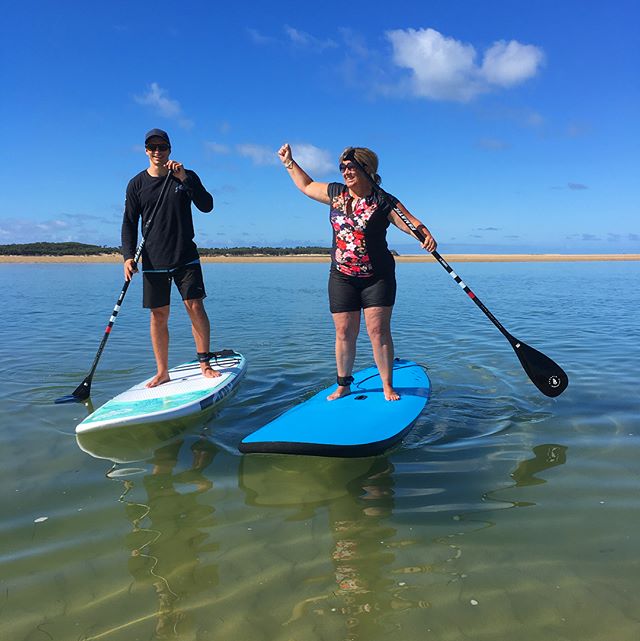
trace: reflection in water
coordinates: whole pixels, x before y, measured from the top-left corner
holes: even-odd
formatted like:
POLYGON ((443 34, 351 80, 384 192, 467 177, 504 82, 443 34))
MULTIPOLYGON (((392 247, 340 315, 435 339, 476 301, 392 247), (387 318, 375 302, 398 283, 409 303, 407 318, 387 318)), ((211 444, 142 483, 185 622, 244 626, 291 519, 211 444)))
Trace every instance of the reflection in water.
POLYGON ((113 461, 115 463, 143 461, 149 460, 154 457, 157 450, 172 440, 185 438, 187 434, 193 434, 201 432, 210 418, 210 414, 205 414, 174 421, 167 421, 159 423, 151 423, 133 426, 121 426, 76 434, 76 440, 79 448, 94 457, 113 461))
POLYGON ((386 456, 370 459, 314 459, 312 468, 306 457, 245 456, 241 466, 241 484, 248 504, 275 507, 300 507, 300 492, 305 493, 306 519, 321 510, 327 510, 331 540, 328 559, 333 569, 331 577, 321 576, 307 577, 304 588, 318 584, 326 586, 319 594, 305 598, 292 606, 291 614, 285 625, 293 627, 308 625, 308 617, 323 617, 323 625, 327 624, 327 617, 334 617, 343 630, 335 632, 346 641, 375 638, 385 632, 383 619, 391 611, 429 607, 426 602, 409 598, 405 584, 396 580, 392 567, 396 559, 396 549, 412 543, 397 539, 398 531, 391 523, 394 504, 394 467, 386 456))
MULTIPOLYGON (((567 447, 555 444, 544 444, 532 448, 534 458, 522 460, 510 474, 515 483, 512 487, 520 488, 530 486, 543 484, 547 482, 535 475, 550 468, 562 465, 566 462, 566 455, 567 447)), ((488 501, 505 504, 511 507, 534 507, 535 503, 528 501, 510 501, 495 495, 501 494, 505 487, 485 493, 484 498, 488 501)), ((493 523, 486 522, 491 527, 493 523)))
POLYGON ((537 478, 535 475, 540 472, 566 463, 566 452, 568 448, 565 446, 553 444, 546 444, 533 447, 534 458, 522 461, 515 470, 511 473, 511 477, 516 481, 516 487, 520 487, 546 483, 544 479, 537 478))
POLYGON ((133 480, 124 480, 124 491, 120 498, 126 505, 126 513, 134 528, 126 538, 126 545, 131 551, 129 570, 139 587, 152 585, 158 601, 154 638, 162 639, 175 637, 193 627, 184 604, 197 575, 206 575, 208 584, 215 586, 218 582, 217 568, 214 564, 200 565, 199 555, 206 551, 216 550, 218 546, 207 541, 206 529, 214 525, 214 508, 198 501, 199 496, 211 488, 213 483, 203 474, 218 451, 207 439, 199 439, 190 446, 191 458, 188 470, 175 471, 183 441, 168 444, 156 450, 151 461, 152 471, 141 480, 146 494, 146 501, 137 501, 126 498, 135 488, 133 480))
MULTIPOLYGON (((225 638, 254 638, 264 632, 271 638, 316 638, 315 631, 322 629, 325 638, 347 641, 384 639, 400 616, 405 630, 422 631, 450 608, 450 594, 466 587, 479 572, 473 568, 473 541, 466 537, 497 524, 486 517, 496 510, 524 505, 499 497, 510 474, 518 488, 540 482, 537 473, 565 462, 567 448, 559 445, 535 446, 532 459, 518 449, 517 459, 511 444, 498 451, 490 463, 492 491, 483 491, 482 462, 488 460, 479 446, 432 448, 428 461, 397 458, 341 459, 267 455, 251 455, 240 458, 239 486, 253 518, 225 525, 230 515, 213 519, 220 497, 212 497, 212 462, 219 450, 211 443, 183 433, 172 440, 158 445, 142 466, 137 466, 118 440, 118 463, 107 475, 125 485, 121 498, 133 530, 125 537, 130 556, 128 566, 134 581, 129 591, 153 598, 152 605, 120 626, 133 636, 153 621, 152 639, 196 638, 214 625, 225 627, 225 638), (224 537, 223 549, 210 538, 212 530, 239 533, 263 518, 265 510, 271 515, 260 539, 224 537), (291 546, 291 553, 279 551, 280 545, 291 546), (501 464, 500 483, 495 478, 501 464), (237 614, 229 616, 231 604, 237 614)), ((223 478, 224 459, 217 458, 215 478, 223 478)), ((132 447, 137 452, 150 447, 151 437, 132 447)), ((99 453, 107 453, 106 442, 99 453)))

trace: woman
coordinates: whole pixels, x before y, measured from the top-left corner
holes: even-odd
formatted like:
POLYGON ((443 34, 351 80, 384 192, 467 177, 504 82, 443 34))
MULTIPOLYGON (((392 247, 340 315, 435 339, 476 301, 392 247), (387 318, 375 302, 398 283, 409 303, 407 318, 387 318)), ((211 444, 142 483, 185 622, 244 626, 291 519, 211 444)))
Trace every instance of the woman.
POLYGON ((424 224, 409 213, 399 201, 388 194, 384 196, 373 188, 372 181, 379 185, 378 157, 372 150, 360 147, 345 149, 340 158, 339 168, 345 183, 316 183, 294 160, 289 144, 284 144, 277 152, 295 185, 308 197, 330 206, 330 220, 333 230, 332 261, 328 286, 330 307, 336 330, 337 389, 327 399, 334 400, 349 394, 362 310, 373 350, 374 359, 382 380, 385 399, 392 401, 401 398, 394 389, 392 380, 394 352, 390 323, 396 293, 395 262, 387 246, 386 231, 391 222, 409 235, 410 230, 393 210, 393 205, 397 206, 424 236, 423 248, 431 252, 436 248, 436 242, 424 224), (352 155, 369 175, 365 175, 354 163, 346 158, 352 155))

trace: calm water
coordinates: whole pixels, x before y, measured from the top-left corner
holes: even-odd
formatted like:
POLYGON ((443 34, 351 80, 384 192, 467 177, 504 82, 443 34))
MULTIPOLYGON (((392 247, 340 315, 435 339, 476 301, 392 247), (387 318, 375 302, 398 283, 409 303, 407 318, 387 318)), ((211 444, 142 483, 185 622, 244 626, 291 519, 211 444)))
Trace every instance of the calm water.
MULTIPOLYGON (((333 459, 239 454, 236 448, 243 436, 333 381, 333 330, 325 299, 326 265, 205 265, 209 310, 215 326, 215 348, 232 347, 248 356, 249 372, 235 395, 203 423, 76 441, 74 427, 89 411, 84 405, 53 406, 53 399, 73 391, 87 373, 123 280, 119 265, 0 265, 0 360, 4 384, 0 393, 0 639, 8 641, 127 641, 158 639, 248 641, 410 640, 539 641, 636 641, 640 636, 640 467, 639 345, 640 267, 638 263, 559 263, 551 264, 460 264, 457 270, 511 333, 560 362, 571 377, 570 389, 556 400, 543 397, 527 379, 507 342, 437 264, 399 264, 399 299, 394 316, 396 352, 426 365, 433 383, 433 399, 402 446, 382 457, 363 459, 333 459)), ((92 401, 97 406, 154 371, 139 281, 130 290, 93 382, 92 401)), ((180 303, 172 311, 171 364, 192 358, 194 344, 180 303)), ((371 352, 364 336, 359 344, 358 367, 371 365, 371 352)))

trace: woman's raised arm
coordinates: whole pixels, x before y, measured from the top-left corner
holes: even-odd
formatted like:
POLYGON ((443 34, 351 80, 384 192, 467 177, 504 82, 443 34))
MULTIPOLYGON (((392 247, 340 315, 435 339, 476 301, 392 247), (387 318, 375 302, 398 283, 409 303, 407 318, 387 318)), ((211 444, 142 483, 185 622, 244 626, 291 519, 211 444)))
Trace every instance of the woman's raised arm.
POLYGON ((315 200, 325 204, 329 204, 330 200, 327 193, 328 183, 316 182, 303 170, 293 158, 291 148, 289 144, 285 143, 277 152, 280 159, 290 176, 295 185, 306 195, 315 200))

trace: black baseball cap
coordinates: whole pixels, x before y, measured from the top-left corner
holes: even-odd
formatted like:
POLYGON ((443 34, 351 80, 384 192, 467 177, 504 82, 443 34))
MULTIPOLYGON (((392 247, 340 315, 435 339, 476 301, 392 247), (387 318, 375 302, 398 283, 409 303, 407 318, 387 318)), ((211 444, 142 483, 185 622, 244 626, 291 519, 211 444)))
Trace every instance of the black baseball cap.
POLYGON ((169 137, 167 133, 163 130, 156 128, 154 128, 146 133, 145 138, 145 145, 149 139, 153 137, 159 137, 165 140, 167 144, 171 145, 169 137))

